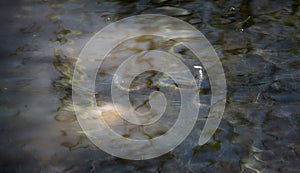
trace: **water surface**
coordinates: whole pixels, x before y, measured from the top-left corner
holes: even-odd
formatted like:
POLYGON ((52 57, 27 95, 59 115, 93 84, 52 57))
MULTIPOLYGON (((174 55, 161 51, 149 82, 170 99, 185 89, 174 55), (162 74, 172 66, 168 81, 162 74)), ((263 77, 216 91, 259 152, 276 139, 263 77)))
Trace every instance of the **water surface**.
MULTIPOLYGON (((125 1, 81 1, 77 0, 51 1, 45 0, 41 1, 28 0, 24 1, 0 1, 1 32, 0 65, 1 82, 0 95, 1 120, 0 132, 1 139, 0 146, 0 172, 164 172, 247 172, 298 172, 300 163, 300 93, 300 51, 300 4, 297 0, 283 1, 236 0, 228 1, 206 1, 138 0, 133 2, 125 1), (226 110, 219 128, 212 139, 202 147, 196 146, 205 118, 200 116, 195 128, 187 139, 173 151, 156 159, 141 161, 128 161, 111 156, 98 149, 85 136, 80 128, 73 110, 71 95, 72 74, 77 57, 84 45, 93 34, 105 26, 124 17, 149 13, 165 14, 177 17, 193 25, 205 35, 216 50, 223 64, 228 89, 226 110)), ((179 96, 173 81, 163 74, 155 72, 147 72, 137 77, 132 85, 131 100, 134 105, 143 105, 140 110, 147 109, 147 104, 142 104, 150 92, 158 90, 165 91, 172 100, 168 112, 166 128, 155 131, 151 130, 141 133, 141 129, 135 128, 129 129, 125 136, 136 138, 150 138, 164 133, 175 120, 179 105, 178 100, 179 96)), ((109 68, 99 71, 96 86, 98 106, 109 105, 110 97, 109 92, 111 75, 120 62, 117 59, 105 62, 109 68)), ((181 53, 183 61, 190 67, 201 65, 186 48, 171 42, 156 43, 154 38, 140 38, 132 41, 142 45, 154 44, 149 47, 181 53)), ((193 74, 199 81, 201 102, 203 106, 202 115, 209 109, 210 93, 209 81, 204 70, 201 76, 198 69, 194 69, 193 74)), ((130 49, 124 49, 125 53, 115 52, 121 59, 124 54, 135 53, 130 49)))

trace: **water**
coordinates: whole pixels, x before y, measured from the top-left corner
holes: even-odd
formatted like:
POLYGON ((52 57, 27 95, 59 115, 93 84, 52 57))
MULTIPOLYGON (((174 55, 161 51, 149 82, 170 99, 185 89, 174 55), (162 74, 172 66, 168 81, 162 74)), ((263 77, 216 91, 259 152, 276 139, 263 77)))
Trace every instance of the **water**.
MULTIPOLYGON (((37 1, 29 0, 25 1, 0 1, 1 34, 0 69, 1 79, 0 98, 1 120, 0 132, 1 172, 169 172, 282 172, 298 172, 300 160, 300 110, 299 106, 300 62, 300 5, 299 1, 236 1, 200 1, 142 0, 133 2, 121 1, 37 1), (202 32, 213 45, 222 61, 227 81, 227 103, 225 112, 219 128, 212 139, 202 147, 196 145, 204 119, 200 117, 194 129, 188 138, 172 152, 152 160, 140 161, 130 161, 116 158, 105 153, 95 147, 84 135, 76 119, 71 100, 71 79, 76 58, 84 45, 93 34, 105 26, 119 19, 133 15, 156 13, 171 15, 190 23, 202 32)), ((169 94, 173 101, 169 113, 176 113, 178 105, 178 97, 171 80, 166 77, 159 83, 150 83, 143 87, 144 81, 153 81, 162 77, 160 73, 147 72, 136 79, 132 87, 139 89, 132 91, 132 103, 139 106, 142 100, 158 87, 165 91, 176 94, 169 94)), ((110 79, 109 74, 102 77, 99 71, 97 90, 97 102, 99 106, 109 103, 109 95, 103 95, 110 87, 107 83, 110 79)), ((210 94, 210 86, 204 70, 201 94, 204 114, 208 109, 210 94)), ((174 47, 173 43, 166 43, 159 46, 164 49, 174 48, 175 51, 183 52, 186 63, 191 67, 197 63, 189 52, 181 47, 174 47)), ((128 134, 138 138, 146 138, 136 130, 128 134)), ((117 61, 107 62, 111 67, 118 66, 117 61)), ((148 131, 153 136, 163 133, 165 129, 159 132, 148 131)), ((198 71, 194 70, 195 77, 199 77, 198 71)), ((144 38, 141 42, 147 42, 144 38)), ((171 117, 170 122, 175 120, 171 117)))

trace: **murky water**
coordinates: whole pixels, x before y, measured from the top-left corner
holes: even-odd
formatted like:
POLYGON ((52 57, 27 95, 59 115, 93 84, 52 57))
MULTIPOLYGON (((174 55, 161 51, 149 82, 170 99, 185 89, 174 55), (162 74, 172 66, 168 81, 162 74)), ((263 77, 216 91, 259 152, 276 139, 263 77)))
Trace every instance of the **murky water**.
MULTIPOLYGON (((1 80, 0 97, 1 120, 0 133, 1 137, 0 146, 0 172, 173 172, 265 172, 297 172, 300 168, 300 87, 300 2, 296 0, 290 1, 236 1, 199 1, 143 0, 131 2, 127 1, 81 1, 77 0, 51 1, 0 1, 1 30, 0 67, 1 80), (71 97, 72 74, 77 57, 87 40, 96 32, 105 26, 119 19, 133 15, 155 13, 174 16, 191 24, 201 31, 209 39, 222 61, 227 81, 227 103, 225 112, 219 128, 212 139, 202 147, 197 146, 197 141, 205 119, 201 115, 192 132, 184 142, 173 151, 155 159, 143 161, 131 161, 115 158, 98 149, 87 139, 78 124, 73 108, 71 97)), ((149 109, 144 101, 152 91, 162 90, 171 98, 170 105, 167 109, 168 115, 177 114, 179 107, 179 94, 173 80, 162 74, 149 71, 136 78, 132 85, 131 100, 141 111, 149 109)), ((120 62, 117 58, 106 62, 105 68, 98 72, 96 91, 97 104, 110 111, 110 82, 113 72, 120 62)), ((139 40, 129 40, 143 46, 180 53, 184 62, 190 67, 201 65, 186 48, 171 42, 156 43, 154 38, 139 38, 139 40)), ((136 138, 151 138, 162 134, 176 121, 176 116, 166 116, 164 122, 165 128, 153 130, 149 129, 128 128, 124 136, 136 138)), ((204 71, 194 69, 193 74, 199 82, 202 107, 201 111, 203 115, 208 111, 211 95, 209 81, 204 71)), ((138 50, 128 49, 125 53, 131 54, 138 50)), ((114 52, 122 57, 122 52, 114 52)))

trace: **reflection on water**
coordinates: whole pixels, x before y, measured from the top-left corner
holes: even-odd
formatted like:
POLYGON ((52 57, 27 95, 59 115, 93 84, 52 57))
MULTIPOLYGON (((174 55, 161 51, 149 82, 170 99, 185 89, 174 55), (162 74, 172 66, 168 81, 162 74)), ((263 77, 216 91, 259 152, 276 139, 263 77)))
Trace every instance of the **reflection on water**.
MULTIPOLYGON (((159 91, 163 93, 167 99, 167 104, 164 116, 160 118, 157 123, 145 126, 134 125, 124 120, 116 124, 110 122, 108 123, 112 129, 121 135, 135 139, 151 139, 166 133, 174 124, 178 117, 178 114, 180 110, 180 96, 179 89, 185 86, 178 86, 171 77, 161 72, 155 71, 147 71, 135 77, 129 90, 129 99, 137 112, 142 113, 150 111, 149 96, 152 92, 159 91)), ((155 36, 142 36, 136 38, 127 40, 115 48, 110 52, 102 63, 96 79, 96 98, 99 108, 104 109, 104 113, 108 107, 110 112, 113 116, 116 112, 112 105, 111 90, 111 85, 113 77, 121 63, 125 61, 129 57, 144 51, 157 50, 161 50, 178 55, 189 68, 192 74, 198 83, 201 91, 205 89, 210 90, 209 84, 208 80, 201 82, 204 78, 207 79, 206 72, 193 67, 197 66, 201 67, 197 59, 187 48, 173 40, 168 40, 155 36), (185 54, 179 52, 185 52, 185 54)), ((209 92, 204 95, 201 95, 201 108, 202 112, 198 115, 203 118, 206 114, 210 103, 209 92)), ((116 85, 117 89, 124 90, 120 83, 113 83, 116 85)), ((138 66, 145 61, 134 62, 133 67, 138 66)), ((178 71, 173 71, 174 76, 178 71)), ((154 62, 146 62, 151 64, 154 62)))
MULTIPOLYGON (((130 2, 126 1, 46 1, 4 1, 0 3, 1 32, 1 64, 0 73, 2 78, 0 92, 1 124, 0 129, 1 143, 1 172, 298 172, 300 159, 299 74, 300 5, 298 1, 246 1, 193 1, 151 0, 130 2), (113 157, 97 149, 86 137, 77 123, 71 100, 71 92, 72 74, 77 57, 84 44, 94 33, 108 24, 121 18, 133 15, 148 13, 158 13, 172 15, 188 22, 203 32, 215 48, 223 64, 226 76, 228 90, 227 105, 223 119, 214 137, 205 146, 197 147, 197 141, 205 119, 201 116, 189 137, 173 151, 156 159, 144 161, 128 161, 113 157)), ((123 136, 141 138, 159 135, 169 128, 175 120, 179 102, 175 83, 166 75, 149 71, 137 77, 132 84, 131 102, 142 111, 148 109, 145 100, 152 91, 158 90, 165 92, 172 101, 167 111, 169 116, 163 122, 167 129, 129 129, 123 136)), ((179 54, 199 81, 203 116, 208 109, 210 94, 210 86, 205 71, 198 72, 201 65, 185 47, 172 41, 166 42, 153 38, 144 37, 128 41, 135 42, 139 49, 147 48, 171 51, 179 54)), ((104 62, 106 67, 98 72, 96 84, 96 96, 98 105, 110 115, 115 112, 110 103, 110 82, 113 73, 123 57, 139 51, 138 49, 121 48, 112 53, 117 58, 104 62)), ((116 117, 109 117, 108 121, 113 123, 116 117)))

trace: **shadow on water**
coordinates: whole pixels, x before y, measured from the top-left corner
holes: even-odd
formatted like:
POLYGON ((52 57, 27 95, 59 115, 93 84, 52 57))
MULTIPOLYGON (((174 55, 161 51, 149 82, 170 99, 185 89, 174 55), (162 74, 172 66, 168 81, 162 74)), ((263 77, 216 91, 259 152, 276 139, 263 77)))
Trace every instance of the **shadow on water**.
MULTIPOLYGON (((1 1, 0 19, 6 24, 1 26, 0 73, 2 78, 0 91, 1 125, 0 132, 1 172, 176 172, 298 172, 300 160, 300 130, 299 102, 300 32, 300 4, 297 0, 283 1, 261 1, 257 0, 247 1, 193 1, 166 0, 126 1, 45 1, 1 1), (219 128, 212 139, 202 147, 196 145, 204 120, 201 116, 190 136, 176 149, 158 158, 144 161, 130 161, 116 158, 101 151, 90 142, 80 128, 74 113, 71 96, 72 88, 72 74, 77 57, 84 44, 94 33, 110 23, 122 18, 134 15, 155 13, 171 15, 190 23, 205 34, 216 50, 223 64, 226 76, 228 90, 226 111, 219 128)), ((175 114, 178 106, 176 86, 171 79, 160 73, 146 72, 136 78, 132 86, 132 103, 141 109, 148 109, 144 98, 152 91, 159 90, 165 91, 174 101, 172 106, 167 110, 171 115, 175 114)), ((118 57, 114 60, 106 61, 106 68, 98 72, 96 86, 98 107, 110 102, 109 82, 115 69, 124 57, 116 48, 111 56, 118 57)), ((184 62, 191 67, 196 63, 191 53, 183 47, 170 42, 157 43, 154 38, 141 37, 127 42, 136 42, 140 45, 151 45, 147 49, 161 49, 180 53, 184 62)), ((209 82, 204 70, 200 93, 204 105, 208 105, 210 94, 209 82)), ((141 138, 140 129, 135 128, 124 136, 141 138)), ((159 132, 151 131, 142 137, 150 138, 165 132, 163 130, 159 132)), ((199 78, 199 72, 195 70, 193 74, 199 78)), ((166 120, 175 121, 173 116, 166 120)), ((130 49, 129 53, 139 51, 130 49)), ((209 109, 205 106, 202 113, 209 109)))

